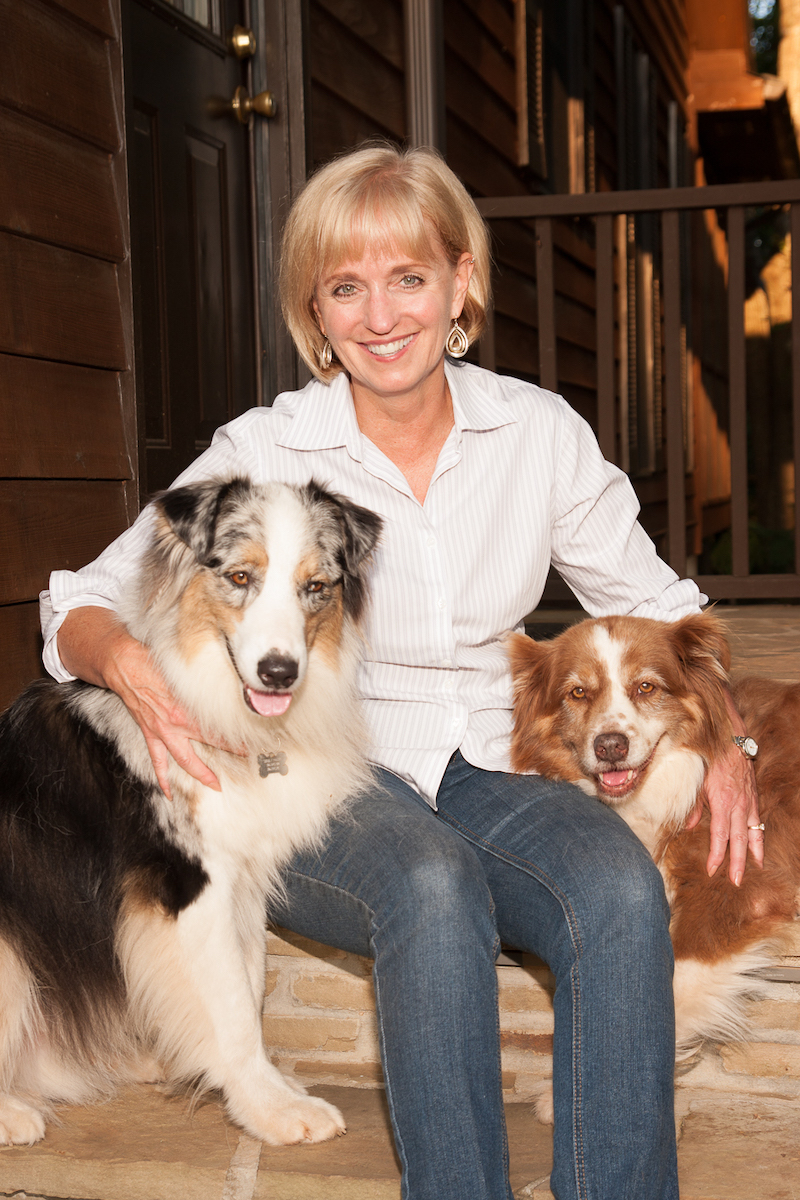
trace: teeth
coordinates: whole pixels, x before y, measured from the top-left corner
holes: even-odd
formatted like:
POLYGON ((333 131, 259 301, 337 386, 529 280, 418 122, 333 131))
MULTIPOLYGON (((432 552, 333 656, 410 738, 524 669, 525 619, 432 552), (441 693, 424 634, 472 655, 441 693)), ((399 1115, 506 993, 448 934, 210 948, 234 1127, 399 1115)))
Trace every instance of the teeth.
POLYGON ((389 343, 379 345, 375 344, 365 346, 370 353, 377 356, 389 356, 396 353, 411 342, 413 335, 409 335, 408 337, 389 343))

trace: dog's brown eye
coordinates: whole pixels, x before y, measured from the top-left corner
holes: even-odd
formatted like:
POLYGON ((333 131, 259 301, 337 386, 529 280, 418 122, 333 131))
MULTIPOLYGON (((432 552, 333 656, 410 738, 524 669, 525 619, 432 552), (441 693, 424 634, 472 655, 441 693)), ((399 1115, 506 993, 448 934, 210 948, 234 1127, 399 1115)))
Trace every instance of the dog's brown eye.
POLYGON ((641 681, 638 687, 639 694, 650 694, 655 691, 655 685, 648 681, 641 681))
POLYGON ((579 700, 586 698, 586 693, 584 688, 577 686, 572 689, 570 694, 574 699, 579 700))
POLYGON ((243 571, 237 571, 229 574, 228 578, 233 585, 239 588, 247 587, 249 583, 249 576, 247 572, 243 571))
POLYGON ((318 594, 324 590, 325 586, 324 582, 319 580, 309 580, 306 585, 306 591, 310 594, 318 594))

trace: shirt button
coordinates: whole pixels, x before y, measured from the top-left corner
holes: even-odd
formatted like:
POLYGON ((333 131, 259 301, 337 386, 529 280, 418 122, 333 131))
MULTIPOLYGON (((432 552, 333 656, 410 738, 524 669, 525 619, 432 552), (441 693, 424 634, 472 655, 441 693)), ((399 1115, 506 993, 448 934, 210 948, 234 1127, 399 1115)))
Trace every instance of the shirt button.
POLYGON ((436 544, 436 540, 434 536, 429 536, 426 543, 429 548, 433 548, 436 544))
POLYGON ((443 611, 446 607, 446 601, 444 598, 440 598, 438 602, 438 608, 443 611))

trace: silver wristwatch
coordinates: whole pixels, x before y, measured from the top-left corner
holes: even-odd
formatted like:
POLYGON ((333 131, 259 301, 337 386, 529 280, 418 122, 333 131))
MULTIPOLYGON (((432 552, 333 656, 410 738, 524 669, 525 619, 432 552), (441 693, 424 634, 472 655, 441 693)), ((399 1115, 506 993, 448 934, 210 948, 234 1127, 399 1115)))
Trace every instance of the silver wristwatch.
POLYGON ((755 759, 758 752, 758 745, 752 737, 744 735, 736 735, 731 738, 746 757, 750 759, 755 759))

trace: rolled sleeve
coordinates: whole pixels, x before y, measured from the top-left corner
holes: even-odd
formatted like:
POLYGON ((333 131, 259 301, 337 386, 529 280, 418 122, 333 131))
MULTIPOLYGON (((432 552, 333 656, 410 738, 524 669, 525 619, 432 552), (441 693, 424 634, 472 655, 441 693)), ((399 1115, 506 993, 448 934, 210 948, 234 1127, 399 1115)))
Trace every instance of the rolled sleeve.
POLYGON ((552 562, 591 616, 627 614, 671 621, 699 610, 707 599, 692 580, 682 579, 658 556, 654 545, 639 523, 640 506, 628 476, 603 458, 590 427, 570 409, 561 431, 555 480, 552 562))

